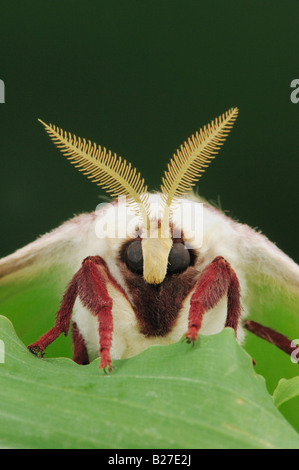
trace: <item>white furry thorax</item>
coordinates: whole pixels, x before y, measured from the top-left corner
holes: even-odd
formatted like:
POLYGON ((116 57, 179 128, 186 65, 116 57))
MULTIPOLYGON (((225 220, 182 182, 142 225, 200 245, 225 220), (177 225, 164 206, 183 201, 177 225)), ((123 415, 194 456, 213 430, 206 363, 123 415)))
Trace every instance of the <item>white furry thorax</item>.
MULTIPOLYGON (((128 296, 129 301, 112 286, 108 286, 108 292, 113 300, 113 317, 114 329, 111 353, 111 357, 116 359, 129 357, 154 344, 169 344, 177 341, 186 333, 188 325, 188 315, 192 291, 188 295, 183 303, 174 327, 166 337, 146 337, 140 333, 135 313, 130 302, 130 293, 121 273, 117 260, 122 244, 136 233, 136 226, 142 231, 140 220, 131 208, 122 201, 117 204, 113 203, 104 205, 97 211, 89 228, 83 251, 78 257, 78 262, 87 256, 98 255, 104 259, 111 274, 128 296)), ((199 199, 195 200, 183 199, 176 204, 173 214, 173 225, 176 231, 176 235, 182 234, 189 248, 195 250, 198 256, 197 267, 200 273, 216 256, 222 256, 229 262, 239 278, 241 293, 246 291, 246 284, 241 267, 242 263, 234 246, 234 230, 227 217, 222 214, 216 209, 212 209, 199 199), (200 218, 195 226, 190 219, 193 214, 200 218)), ((98 354, 99 337, 96 318, 77 300, 75 305, 73 318, 76 322, 85 341, 90 355, 95 358, 98 354)), ((205 313, 200 334, 216 334, 224 328, 227 309, 227 300, 226 295, 214 308, 205 313)), ((161 201, 161 194, 151 194, 149 199, 151 208, 150 215, 151 219, 158 219, 160 215, 161 201)), ((243 341, 243 330, 240 326, 238 333, 238 340, 243 341)), ((246 307, 243 306, 243 315, 246 307)))

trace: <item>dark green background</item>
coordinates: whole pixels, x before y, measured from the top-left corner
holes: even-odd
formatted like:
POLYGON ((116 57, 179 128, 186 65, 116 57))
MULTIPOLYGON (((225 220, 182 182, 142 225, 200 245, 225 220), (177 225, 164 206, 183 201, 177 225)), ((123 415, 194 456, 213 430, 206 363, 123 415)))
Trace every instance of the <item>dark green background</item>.
POLYGON ((223 149, 200 182, 199 191, 202 196, 215 201, 220 197, 222 208, 241 221, 260 229, 294 259, 299 261, 298 234, 298 121, 299 106, 290 101, 290 82, 299 75, 298 45, 299 33, 298 27, 299 1, 192 1, 188 0, 132 1, 51 1, 2 2, 0 24, 1 43, 0 60, 0 77, 6 84, 6 103, 0 105, 1 133, 1 199, 1 233, 0 256, 6 255, 60 224, 75 213, 94 210, 103 192, 70 166, 50 142, 37 117, 108 147, 136 165, 151 188, 158 189, 163 171, 170 156, 191 133, 232 106, 240 107, 239 118, 223 149))

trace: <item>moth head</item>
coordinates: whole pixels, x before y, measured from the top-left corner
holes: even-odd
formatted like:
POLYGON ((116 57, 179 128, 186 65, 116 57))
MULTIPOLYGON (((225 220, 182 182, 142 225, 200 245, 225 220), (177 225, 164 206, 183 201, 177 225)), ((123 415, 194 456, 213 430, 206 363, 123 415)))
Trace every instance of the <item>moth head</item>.
POLYGON ((217 153, 231 129, 238 114, 238 108, 232 108, 187 139, 171 158, 161 183, 162 205, 162 217, 158 219, 151 219, 147 188, 139 172, 123 159, 105 148, 67 132, 51 124, 46 124, 41 121, 51 138, 65 156, 81 171, 90 179, 101 187, 113 197, 125 196, 128 204, 132 207, 142 222, 143 229, 141 238, 137 244, 132 245, 128 260, 132 265, 136 262, 136 271, 141 272, 146 283, 153 284, 161 284, 169 271, 170 258, 178 257, 178 263, 172 261, 172 265, 183 266, 188 265, 186 256, 180 247, 174 247, 171 232, 171 227, 173 212, 180 198, 190 191, 217 153))
POLYGON ((138 238, 126 241, 121 248, 121 259, 126 265, 128 270, 138 276, 142 276, 144 280, 147 284, 157 285, 162 283, 166 276, 181 273, 189 267, 194 265, 195 256, 194 252, 189 245, 184 243, 183 239, 175 239, 163 237, 161 238, 156 237, 144 238, 138 238))

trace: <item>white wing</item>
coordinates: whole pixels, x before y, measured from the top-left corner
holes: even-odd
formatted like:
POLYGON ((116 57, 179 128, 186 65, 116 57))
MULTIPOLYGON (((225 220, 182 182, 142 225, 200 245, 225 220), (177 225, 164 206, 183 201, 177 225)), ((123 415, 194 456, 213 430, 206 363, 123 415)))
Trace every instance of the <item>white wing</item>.
POLYGON ((227 216, 219 210, 204 202, 204 241, 203 245, 207 251, 212 246, 217 246, 217 250, 223 250, 222 257, 230 253, 236 266, 242 266, 241 270, 246 273, 246 277, 256 284, 270 284, 279 288, 283 288, 299 297, 299 266, 264 235, 245 224, 239 223, 227 216))
POLYGON ((0 285, 2 297, 5 296, 5 286, 18 281, 32 281, 33 279, 47 274, 55 269, 71 274, 82 260, 81 255, 82 249, 88 238, 90 232, 94 223, 94 214, 83 214, 66 222, 54 230, 42 236, 35 241, 18 250, 14 253, 0 260, 0 285))
POLYGON ((264 235, 243 224, 235 224, 236 236, 238 243, 237 247, 239 252, 243 259, 246 270, 253 278, 256 277, 258 282, 269 281, 275 286, 279 288, 284 288, 291 293, 299 296, 299 266, 264 235))

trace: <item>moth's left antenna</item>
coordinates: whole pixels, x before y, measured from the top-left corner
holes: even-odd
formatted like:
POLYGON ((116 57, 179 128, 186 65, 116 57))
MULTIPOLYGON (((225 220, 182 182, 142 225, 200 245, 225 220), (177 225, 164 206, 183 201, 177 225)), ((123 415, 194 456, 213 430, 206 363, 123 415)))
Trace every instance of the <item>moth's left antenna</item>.
POLYGON ((144 225, 148 228, 149 222, 148 216, 149 210, 147 187, 139 172, 134 168, 126 160, 107 149, 96 144, 90 141, 65 131, 54 125, 44 123, 41 119, 37 119, 42 123, 54 144, 57 146, 64 156, 90 179, 102 188, 113 197, 125 196, 129 205, 141 216, 144 225))

